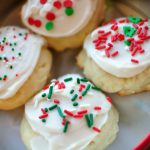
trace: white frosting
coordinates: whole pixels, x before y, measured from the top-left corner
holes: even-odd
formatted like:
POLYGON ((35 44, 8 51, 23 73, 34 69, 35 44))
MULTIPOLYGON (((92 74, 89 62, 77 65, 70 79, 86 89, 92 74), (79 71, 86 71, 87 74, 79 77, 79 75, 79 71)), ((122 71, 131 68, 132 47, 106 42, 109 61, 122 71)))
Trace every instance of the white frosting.
POLYGON ((70 121, 67 132, 65 134, 63 131, 64 126, 62 124, 62 118, 60 117, 56 107, 54 110, 48 111, 48 116, 44 124, 39 118, 43 113, 41 112, 41 108, 48 108, 55 104, 54 103, 53 100, 56 99, 60 101, 60 104, 57 105, 63 110, 61 111, 67 110, 71 111, 74 115, 78 112, 82 110, 88 110, 88 114, 93 113, 94 118, 94 122, 93 126, 98 127, 96 128, 101 129, 107 121, 109 112, 111 108, 111 104, 101 92, 96 90, 90 89, 84 97, 80 100, 79 97, 88 85, 94 86, 89 82, 80 82, 86 86, 81 92, 78 91, 80 86, 77 82, 77 78, 83 78, 76 74, 69 74, 59 78, 59 83, 63 82, 65 85, 65 89, 58 89, 58 83, 56 86, 53 81, 50 86, 54 85, 51 100, 47 99, 47 96, 43 98, 42 96, 44 92, 48 96, 49 88, 43 91, 38 94, 29 102, 25 106, 25 116, 33 131, 37 133, 37 134, 30 142, 32 150, 41 150, 44 146, 44 150, 82 150, 87 147, 87 146, 98 134, 102 134, 95 131, 88 127, 84 116, 81 118, 76 118, 68 116, 64 113, 66 115, 66 119, 70 121), (73 102, 71 100, 74 94, 78 94, 78 98, 75 101, 80 105, 76 106, 73 106, 73 102), (74 79, 71 81, 65 82, 64 79, 72 77, 74 79), (101 110, 94 110, 95 105, 101 107, 101 110), (70 95, 70 91, 74 88, 74 93, 70 95))
POLYGON ((28 0, 28 2, 23 6, 22 11, 22 19, 26 26, 27 26, 35 32, 48 37, 64 37, 73 35, 78 32, 87 25, 91 18, 94 14, 95 9, 98 2, 98 0, 72 0, 73 5, 72 7, 74 10, 74 14, 70 15, 72 16, 67 16, 65 13, 65 8, 63 2, 64 4, 65 0, 62 0, 60 1, 62 6, 60 9, 58 9, 53 5, 56 0, 46 0, 48 1, 44 4, 42 4, 41 5, 40 0, 28 0), (55 27, 51 30, 46 30, 45 26, 47 22, 49 22, 50 21, 46 18, 46 14, 49 12, 53 12, 55 14, 56 18, 50 22, 53 22, 54 26, 55 27), (28 22, 28 18, 30 17, 40 20, 42 23, 43 24, 39 27, 34 26, 36 25, 30 25, 28 22))
POLYGON ((6 27, 0 28, 0 43, 1 41, 0 50, 0 56, 2 60, 0 60, 0 79, 1 77, 0 84, 0 100, 4 100, 11 97, 15 95, 16 93, 29 77, 32 73, 37 63, 40 53, 41 48, 44 43, 43 39, 30 33, 28 32, 30 31, 21 28, 12 26, 10 26, 6 27), (8 75, 5 81, 4 75, 8 75), (6 37, 6 39, 4 43, 3 40, 5 37, 6 37), (3 60, 6 56, 7 60, 3 60), (9 68, 12 67, 12 69, 9 68))
MULTIPOLYGON (((130 51, 129 50, 130 46, 127 46, 124 42, 124 40, 122 41, 117 40, 117 42, 111 42, 111 36, 117 33, 124 34, 123 28, 124 26, 128 26, 133 27, 133 23, 129 22, 130 23, 119 23, 120 20, 124 20, 126 18, 119 18, 121 19, 117 19, 117 23, 118 29, 117 31, 111 30, 111 28, 113 24, 110 23, 107 25, 100 27, 91 33, 86 39, 84 43, 84 48, 86 51, 89 57, 91 57, 94 62, 101 68, 105 71, 115 76, 122 78, 127 78, 132 77, 140 73, 147 68, 150 64, 150 40, 145 40, 143 44, 134 44, 137 45, 135 46, 140 45, 145 52, 141 54, 138 51, 137 54, 134 56, 132 56, 130 51), (95 46, 93 42, 99 35, 102 35, 102 33, 100 34, 97 32, 101 30, 103 30, 106 32, 111 31, 111 34, 109 35, 107 40, 105 44, 101 44, 104 45, 106 45, 109 43, 113 44, 113 48, 110 50, 110 54, 113 54, 113 52, 117 51, 120 53, 115 57, 106 57, 105 53, 105 49, 100 50, 96 50, 95 46), (134 59, 139 61, 139 63, 135 63, 131 62, 131 59, 134 59)), ((144 27, 146 26, 150 27, 150 21, 146 22, 142 25, 135 24, 139 27, 138 28, 142 27, 142 29, 141 33, 144 32, 144 27)), ((138 36, 137 32, 133 35, 132 39, 133 37, 136 41, 141 39, 138 36)), ((148 36, 150 35, 150 31, 149 29, 146 36, 148 36)), ((125 40, 126 40, 132 37, 129 37, 125 36, 125 40)), ((107 48, 109 46, 106 46, 106 47, 107 48)))

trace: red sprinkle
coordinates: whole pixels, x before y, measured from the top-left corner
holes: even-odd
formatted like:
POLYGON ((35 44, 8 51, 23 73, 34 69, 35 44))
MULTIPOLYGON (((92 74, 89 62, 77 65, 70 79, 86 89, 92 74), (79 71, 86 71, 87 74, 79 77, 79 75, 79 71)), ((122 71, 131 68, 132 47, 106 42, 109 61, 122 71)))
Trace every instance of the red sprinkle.
POLYGON ((116 51, 110 56, 114 57, 118 55, 119 53, 120 52, 116 51))
POLYGON ((111 103, 112 103, 112 99, 110 97, 106 97, 107 100, 111 103))
POLYGON ((73 116, 75 117, 73 118, 83 118, 83 115, 77 114, 73 116))
POLYGON ((55 1, 53 4, 53 6, 57 8, 58 9, 60 9, 62 7, 62 3, 59 1, 55 1))
POLYGON ((49 12, 46 14, 46 18, 50 21, 53 21, 56 17, 54 13, 53 12, 49 12))
POLYGON ((102 131, 96 127, 92 127, 93 130, 99 133, 102 131))
POLYGON ((43 89, 44 90, 48 89, 50 85, 51 84, 48 84, 44 86, 43 89))
POLYGON ((28 18, 28 22, 30 25, 34 25, 34 19, 31 17, 28 18))
POLYGON ((64 2, 64 6, 68 8, 68 7, 72 7, 73 4, 71 0, 65 0, 64 2))
POLYGON ((40 0, 41 5, 42 4, 44 4, 48 1, 46 0, 40 0))
POLYGON ((101 107, 97 106, 95 106, 94 109, 97 110, 101 110, 101 107))
POLYGON ((55 99, 54 98, 54 103, 59 104, 60 104, 60 101, 55 99))
POLYGON ((139 61, 135 59, 131 59, 131 62, 136 63, 136 64, 140 62, 139 61))
POLYGON ((37 27, 41 27, 42 24, 40 20, 35 20, 35 26, 37 27))
POLYGON ((89 111, 85 110, 81 110, 83 111, 79 111, 78 114, 85 114, 89 111))
POLYGON ((73 116, 75 115, 71 112, 67 110, 64 110, 64 114, 65 113, 69 116, 73 116))
POLYGON ((48 116, 47 112, 46 114, 44 114, 40 116, 39 115, 39 119, 42 119, 48 117, 48 116))

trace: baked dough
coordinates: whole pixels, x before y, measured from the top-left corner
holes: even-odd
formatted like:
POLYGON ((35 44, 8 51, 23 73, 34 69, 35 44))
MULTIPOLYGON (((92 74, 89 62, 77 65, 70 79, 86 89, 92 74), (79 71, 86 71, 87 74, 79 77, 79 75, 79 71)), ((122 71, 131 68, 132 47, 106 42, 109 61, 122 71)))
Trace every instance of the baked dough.
POLYGON ((82 50, 78 56, 77 59, 77 63, 79 67, 83 68, 83 71, 86 77, 92 81, 93 81, 94 84, 103 90, 109 93, 117 93, 122 96, 130 95, 133 94, 145 91, 150 91, 150 67, 149 67, 139 74, 134 77, 128 78, 119 78, 106 72, 99 67, 90 57, 88 57, 85 51, 86 50, 82 50))
POLYGON ((49 76, 49 74, 52 62, 52 56, 48 49, 44 48, 41 51, 40 57, 37 64, 35 69, 34 70, 32 74, 29 78, 16 94, 16 95, 8 99, 4 100, 0 100, 0 109, 3 110, 10 110, 18 107, 26 103, 30 98, 31 97, 39 91, 40 91, 45 84, 49 76))

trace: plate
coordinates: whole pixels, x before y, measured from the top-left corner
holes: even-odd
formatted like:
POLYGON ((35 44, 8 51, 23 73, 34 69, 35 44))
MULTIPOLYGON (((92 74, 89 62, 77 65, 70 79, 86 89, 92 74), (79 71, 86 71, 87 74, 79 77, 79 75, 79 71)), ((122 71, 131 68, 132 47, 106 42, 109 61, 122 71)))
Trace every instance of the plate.
MULTIPOLYGON (((113 144, 107 150, 130 150, 141 141, 146 134, 150 131, 150 92, 144 93, 130 96, 122 97, 115 94, 110 95, 113 99, 115 105, 119 112, 120 116, 119 126, 120 130, 118 134, 117 138, 113 144)), ((0 150, 26 150, 21 140, 20 134, 19 129, 20 131, 20 124, 24 111, 24 107, 22 107, 12 111, 0 111, 0 150)), ((132 2, 126 3, 118 1, 113 1, 115 2, 108 1, 107 14, 106 12, 105 20, 107 21, 115 17, 130 15, 142 16, 146 16, 149 12, 149 7, 150 1, 146 0, 141 2, 142 1, 133 0, 132 2), (136 7, 144 8, 145 12, 144 13, 136 7)), ((82 72, 76 65, 76 55, 79 53, 80 49, 76 49, 72 50, 68 50, 64 52, 60 53, 56 52, 52 50, 53 56, 53 60, 52 77, 55 78, 68 73, 78 73, 82 74, 82 72)), ((3 20, 1 25, 16 25, 23 26, 20 20, 20 13, 21 5, 16 5, 14 8, 3 20)))

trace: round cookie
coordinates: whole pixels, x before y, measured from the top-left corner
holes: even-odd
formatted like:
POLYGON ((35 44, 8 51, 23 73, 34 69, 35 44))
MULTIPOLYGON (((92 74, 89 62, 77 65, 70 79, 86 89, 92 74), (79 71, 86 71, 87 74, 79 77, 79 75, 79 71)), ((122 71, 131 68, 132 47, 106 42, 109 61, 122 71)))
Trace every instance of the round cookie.
POLYGON ((46 37, 50 47, 51 47, 58 51, 62 51, 66 49, 72 48, 76 48, 81 46, 86 35, 92 31, 100 22, 103 18, 104 11, 105 7, 104 2, 106 0, 64 0, 60 1, 56 0, 44 1, 45 2, 38 0, 28 0, 28 2, 23 6, 22 11, 22 20, 25 25, 33 31, 46 37))
POLYGON ((31 97, 35 94, 40 90, 41 90, 44 85, 48 79, 52 61, 52 57, 51 54, 46 47, 46 43, 45 43, 44 39, 39 36, 35 35, 27 30, 19 27, 12 26, 8 26, 6 27, 0 28, 0 35, 1 39, 0 43, 0 109, 3 110, 8 110, 16 108, 26 103, 29 99, 31 97))
POLYGON ((112 101, 110 97, 106 97, 103 93, 100 92, 98 88, 91 83, 87 79, 75 74, 69 74, 62 77, 57 80, 52 80, 50 84, 44 87, 42 91, 34 97, 25 105, 25 115, 22 122, 21 127, 21 133, 22 139, 25 145, 28 150, 40 150, 44 146, 44 150, 55 149, 60 150, 73 149, 78 149, 82 150, 84 149, 89 150, 96 149, 101 150, 105 149, 108 145, 112 143, 116 137, 118 130, 118 113, 112 104, 112 101))
POLYGON ((92 32, 86 39, 84 43, 84 47, 82 51, 77 58, 77 62, 80 67, 84 69, 84 74, 95 83, 98 87, 107 92, 112 93, 117 93, 123 96, 132 94, 144 91, 150 91, 150 71, 149 67, 150 63, 150 54, 149 50, 150 38, 150 33, 149 28, 150 24, 148 19, 144 19, 133 17, 129 17, 127 18, 123 18, 115 19, 103 26, 92 32))

